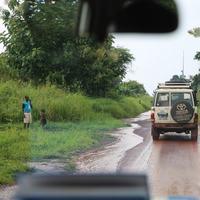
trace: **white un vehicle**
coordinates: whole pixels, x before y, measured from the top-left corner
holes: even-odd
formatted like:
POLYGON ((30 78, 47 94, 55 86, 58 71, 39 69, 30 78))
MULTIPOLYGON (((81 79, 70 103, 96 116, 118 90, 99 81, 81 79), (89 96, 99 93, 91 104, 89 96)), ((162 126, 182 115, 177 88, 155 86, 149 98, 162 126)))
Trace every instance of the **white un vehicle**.
POLYGON ((193 91, 190 83, 186 82, 180 83, 176 82, 170 82, 170 81, 163 84, 159 84, 155 92, 154 100, 151 115, 152 126, 151 129, 151 133, 153 140, 158 140, 160 135, 168 132, 174 132, 179 133, 184 132, 187 134, 191 134, 191 139, 197 142, 198 136, 198 116, 197 109, 196 92, 193 91))

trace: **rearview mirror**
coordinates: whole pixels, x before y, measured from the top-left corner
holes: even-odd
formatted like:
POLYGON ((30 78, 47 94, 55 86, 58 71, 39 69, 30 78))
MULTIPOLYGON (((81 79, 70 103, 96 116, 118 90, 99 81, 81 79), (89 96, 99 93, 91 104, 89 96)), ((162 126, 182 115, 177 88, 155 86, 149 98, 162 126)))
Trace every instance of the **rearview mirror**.
POLYGON ((122 33, 132 33, 136 32, 145 33, 165 33, 175 31, 178 25, 178 14, 177 7, 174 0, 165 1, 157 0, 81 0, 80 7, 77 30, 77 34, 80 36, 94 36, 98 40, 104 40, 107 36, 109 32, 122 33))

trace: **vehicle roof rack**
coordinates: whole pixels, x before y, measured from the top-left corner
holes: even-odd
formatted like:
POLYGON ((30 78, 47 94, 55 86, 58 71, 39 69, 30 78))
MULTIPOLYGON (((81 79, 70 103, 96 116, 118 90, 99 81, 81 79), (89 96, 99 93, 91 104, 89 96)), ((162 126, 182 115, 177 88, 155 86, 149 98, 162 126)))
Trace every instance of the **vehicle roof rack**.
POLYGON ((177 88, 187 89, 191 89, 191 82, 166 82, 164 83, 159 83, 158 85, 158 89, 172 88, 176 88, 179 89, 177 88))

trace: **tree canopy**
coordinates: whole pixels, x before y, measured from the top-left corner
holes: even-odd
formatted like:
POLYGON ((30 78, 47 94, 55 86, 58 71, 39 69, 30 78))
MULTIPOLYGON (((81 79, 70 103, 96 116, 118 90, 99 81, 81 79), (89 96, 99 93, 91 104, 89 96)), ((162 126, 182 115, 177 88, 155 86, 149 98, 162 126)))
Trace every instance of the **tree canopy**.
MULTIPOLYGON (((200 86, 200 73, 199 73, 195 75, 192 80, 192 86, 194 90, 199 90, 200 86)), ((192 29, 187 32, 197 38, 198 37, 200 37, 200 27, 196 27, 192 29)), ((200 61, 200 51, 197 51, 194 57, 194 59, 200 61)))
POLYGON ((123 82, 119 85, 119 92, 121 95, 130 96, 144 95, 148 94, 147 93, 143 85, 144 84, 141 84, 136 81, 132 80, 133 81, 123 82))
POLYGON ((49 0, 9 0, 9 10, 2 10, 2 18, 7 30, 1 34, 0 40, 4 45, 6 49, 5 54, 7 58, 8 65, 12 68, 17 70, 20 77, 23 81, 27 81, 31 80, 36 84, 41 84, 49 82, 71 90, 83 90, 87 95, 101 96, 105 96, 108 91, 114 88, 121 82, 125 75, 127 66, 133 58, 127 49, 113 47, 114 38, 111 36, 101 45, 96 42, 94 38, 76 38, 74 35, 78 6, 78 0, 61 0, 57 1, 49 0))
POLYGON ((194 28, 188 31, 188 33, 194 36, 195 37, 200 37, 200 27, 195 27, 197 28, 194 28))
POLYGON ((200 88, 200 74, 199 73, 195 75, 192 79, 192 88, 196 91, 198 91, 200 88))

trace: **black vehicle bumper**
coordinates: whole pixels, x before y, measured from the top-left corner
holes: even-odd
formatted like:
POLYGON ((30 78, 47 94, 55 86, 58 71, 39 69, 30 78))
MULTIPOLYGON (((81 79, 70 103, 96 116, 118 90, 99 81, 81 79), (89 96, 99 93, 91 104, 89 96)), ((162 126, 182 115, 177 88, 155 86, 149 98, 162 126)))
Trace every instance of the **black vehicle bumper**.
POLYGON ((175 123, 167 124, 162 123, 164 124, 162 124, 158 123, 160 124, 155 123, 151 125, 153 126, 151 127, 164 131, 169 131, 173 132, 186 131, 192 130, 198 128, 198 124, 194 123, 180 124, 173 124, 175 123))

